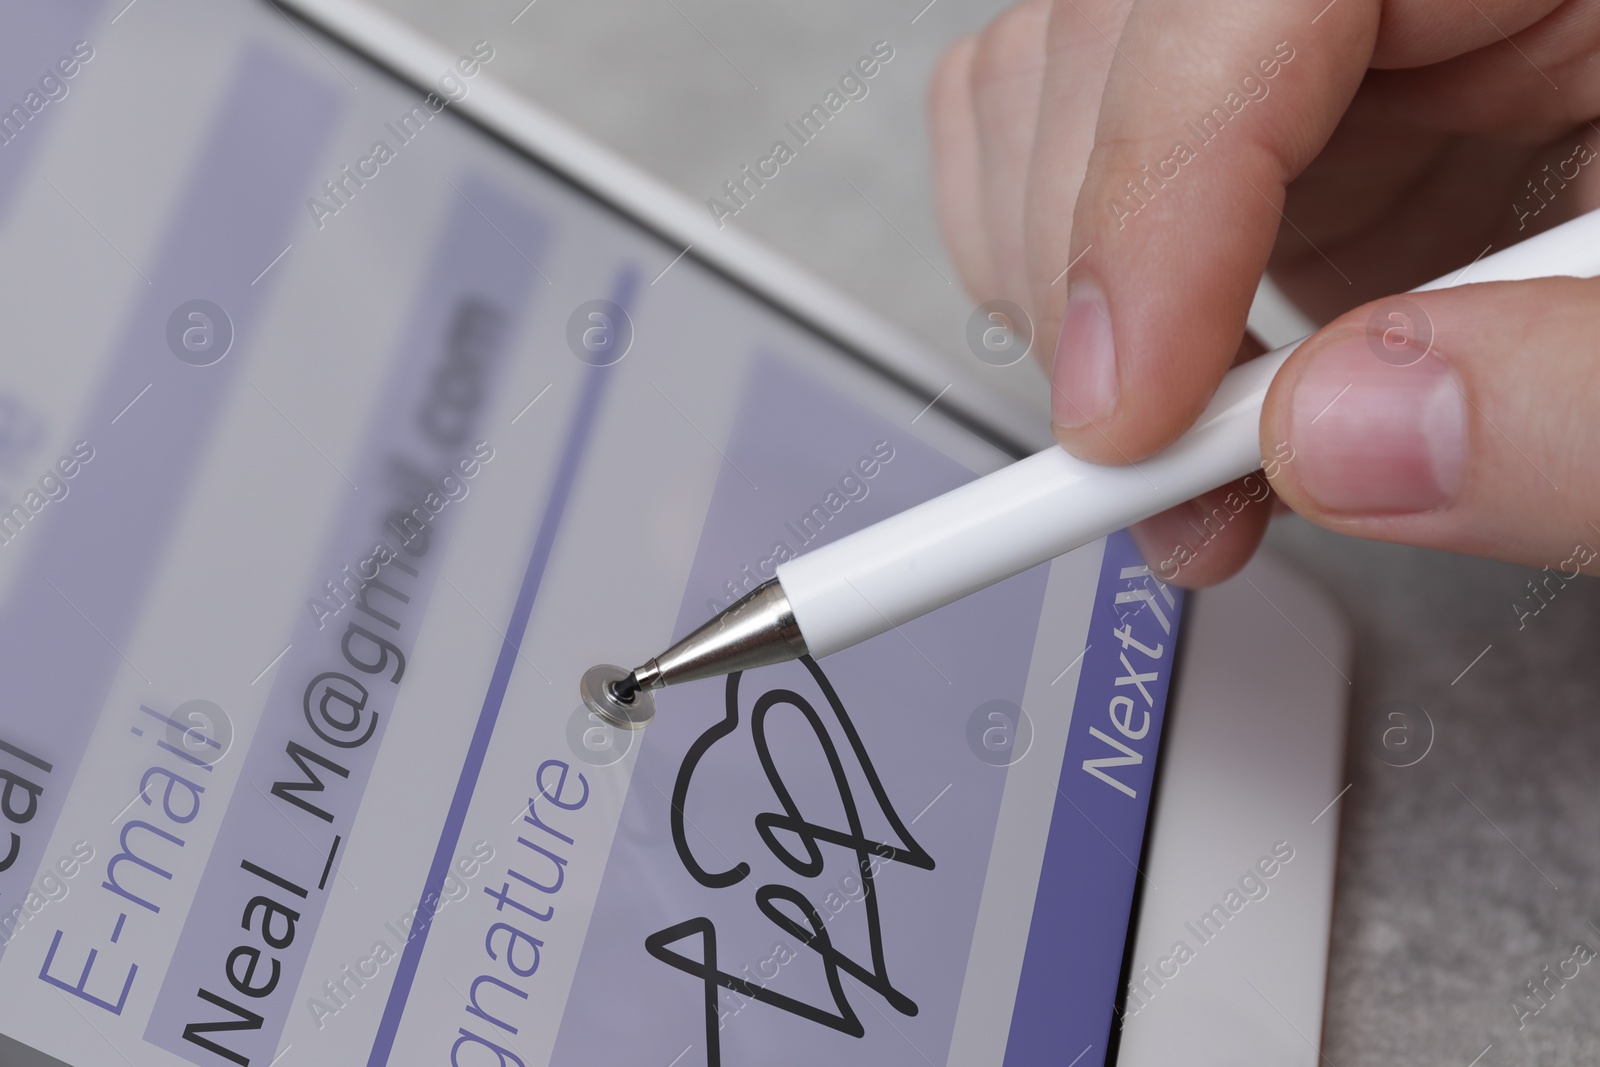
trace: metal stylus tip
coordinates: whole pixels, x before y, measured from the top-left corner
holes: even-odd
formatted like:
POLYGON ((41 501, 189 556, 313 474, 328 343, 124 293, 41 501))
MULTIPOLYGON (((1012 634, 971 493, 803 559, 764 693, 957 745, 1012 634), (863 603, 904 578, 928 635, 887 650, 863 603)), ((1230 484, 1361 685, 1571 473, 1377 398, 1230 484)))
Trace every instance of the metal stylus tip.
POLYGON ((626 677, 610 685, 610 694, 617 701, 624 704, 631 704, 642 688, 636 672, 630 672, 626 677))
POLYGON ((640 685, 635 673, 610 664, 601 664, 590 668, 583 676, 580 683, 580 694, 585 705, 605 722, 620 729, 637 730, 648 724, 655 715, 654 697, 650 690, 640 685))

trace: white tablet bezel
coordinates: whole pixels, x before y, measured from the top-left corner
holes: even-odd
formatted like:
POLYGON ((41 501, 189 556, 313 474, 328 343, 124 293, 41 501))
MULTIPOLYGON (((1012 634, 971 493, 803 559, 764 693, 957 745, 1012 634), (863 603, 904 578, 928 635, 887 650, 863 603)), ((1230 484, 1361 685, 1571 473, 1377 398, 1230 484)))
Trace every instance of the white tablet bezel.
MULTIPOLYGON (((940 410, 952 420, 1015 457, 1049 446, 1053 440, 1041 413, 987 385, 975 370, 935 355, 925 345, 735 227, 718 227, 705 209, 630 162, 546 112, 486 72, 475 78, 471 94, 449 106, 484 129, 669 243, 803 324, 928 402, 939 396, 940 410)), ((272 0, 274 5, 294 12, 406 81, 424 88, 455 63, 455 55, 404 23, 361 0, 272 0)))

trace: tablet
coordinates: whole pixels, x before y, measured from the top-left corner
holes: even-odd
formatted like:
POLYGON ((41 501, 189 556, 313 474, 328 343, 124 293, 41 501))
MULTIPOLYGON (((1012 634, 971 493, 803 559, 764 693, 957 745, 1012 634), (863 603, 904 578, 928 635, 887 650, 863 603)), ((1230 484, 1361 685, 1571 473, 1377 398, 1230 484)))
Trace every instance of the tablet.
POLYGON ((0 1032, 67 1065, 392 1065, 1101 1064, 1108 1060, 1183 604, 1119 533, 844 652, 663 691, 648 730, 614 732, 581 706, 577 680, 590 665, 643 658, 765 578, 779 562, 996 468, 1026 447, 1019 420, 976 389, 950 387, 863 317, 702 220, 706 248, 673 227, 671 199, 494 87, 494 40, 439 54, 358 4, 306 3, 300 16, 253 0, 63 0, 6 14, 0 125, 0 263, 8 360, 0 403, 0 1032))

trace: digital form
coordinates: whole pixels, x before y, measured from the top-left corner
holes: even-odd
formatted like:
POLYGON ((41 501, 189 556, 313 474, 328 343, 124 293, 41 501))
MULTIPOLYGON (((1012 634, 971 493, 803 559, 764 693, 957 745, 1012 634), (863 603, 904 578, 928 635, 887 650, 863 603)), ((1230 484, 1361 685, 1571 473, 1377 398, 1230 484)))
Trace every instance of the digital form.
POLYGON ((0 282, 10 359, 0 382, 0 1034, 71 1064, 177 1065, 993 1064, 1106 1063, 1182 606, 1119 533, 841 653, 663 690, 655 722, 636 734, 608 728, 577 697, 583 671, 659 649, 770 576, 777 564, 999 467, 1009 458, 927 402, 455 114, 496 61, 495 41, 470 41, 430 87, 411 87, 267 4, 189 0, 129 7, 74 0, 3 17, 8 119, 0 115, 0 282))

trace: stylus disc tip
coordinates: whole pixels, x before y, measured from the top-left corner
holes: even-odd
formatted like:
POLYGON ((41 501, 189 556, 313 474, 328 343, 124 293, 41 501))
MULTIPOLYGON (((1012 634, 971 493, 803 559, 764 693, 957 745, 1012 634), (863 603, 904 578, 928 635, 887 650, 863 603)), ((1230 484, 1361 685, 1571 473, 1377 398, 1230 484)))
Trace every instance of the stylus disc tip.
POLYGON ((654 697, 650 690, 639 688, 632 681, 632 672, 614 665, 600 663, 586 671, 580 683, 580 693, 585 705, 605 722, 620 729, 635 730, 642 729, 655 715, 654 697), (619 685, 621 693, 632 693, 625 701, 619 694, 619 685))

